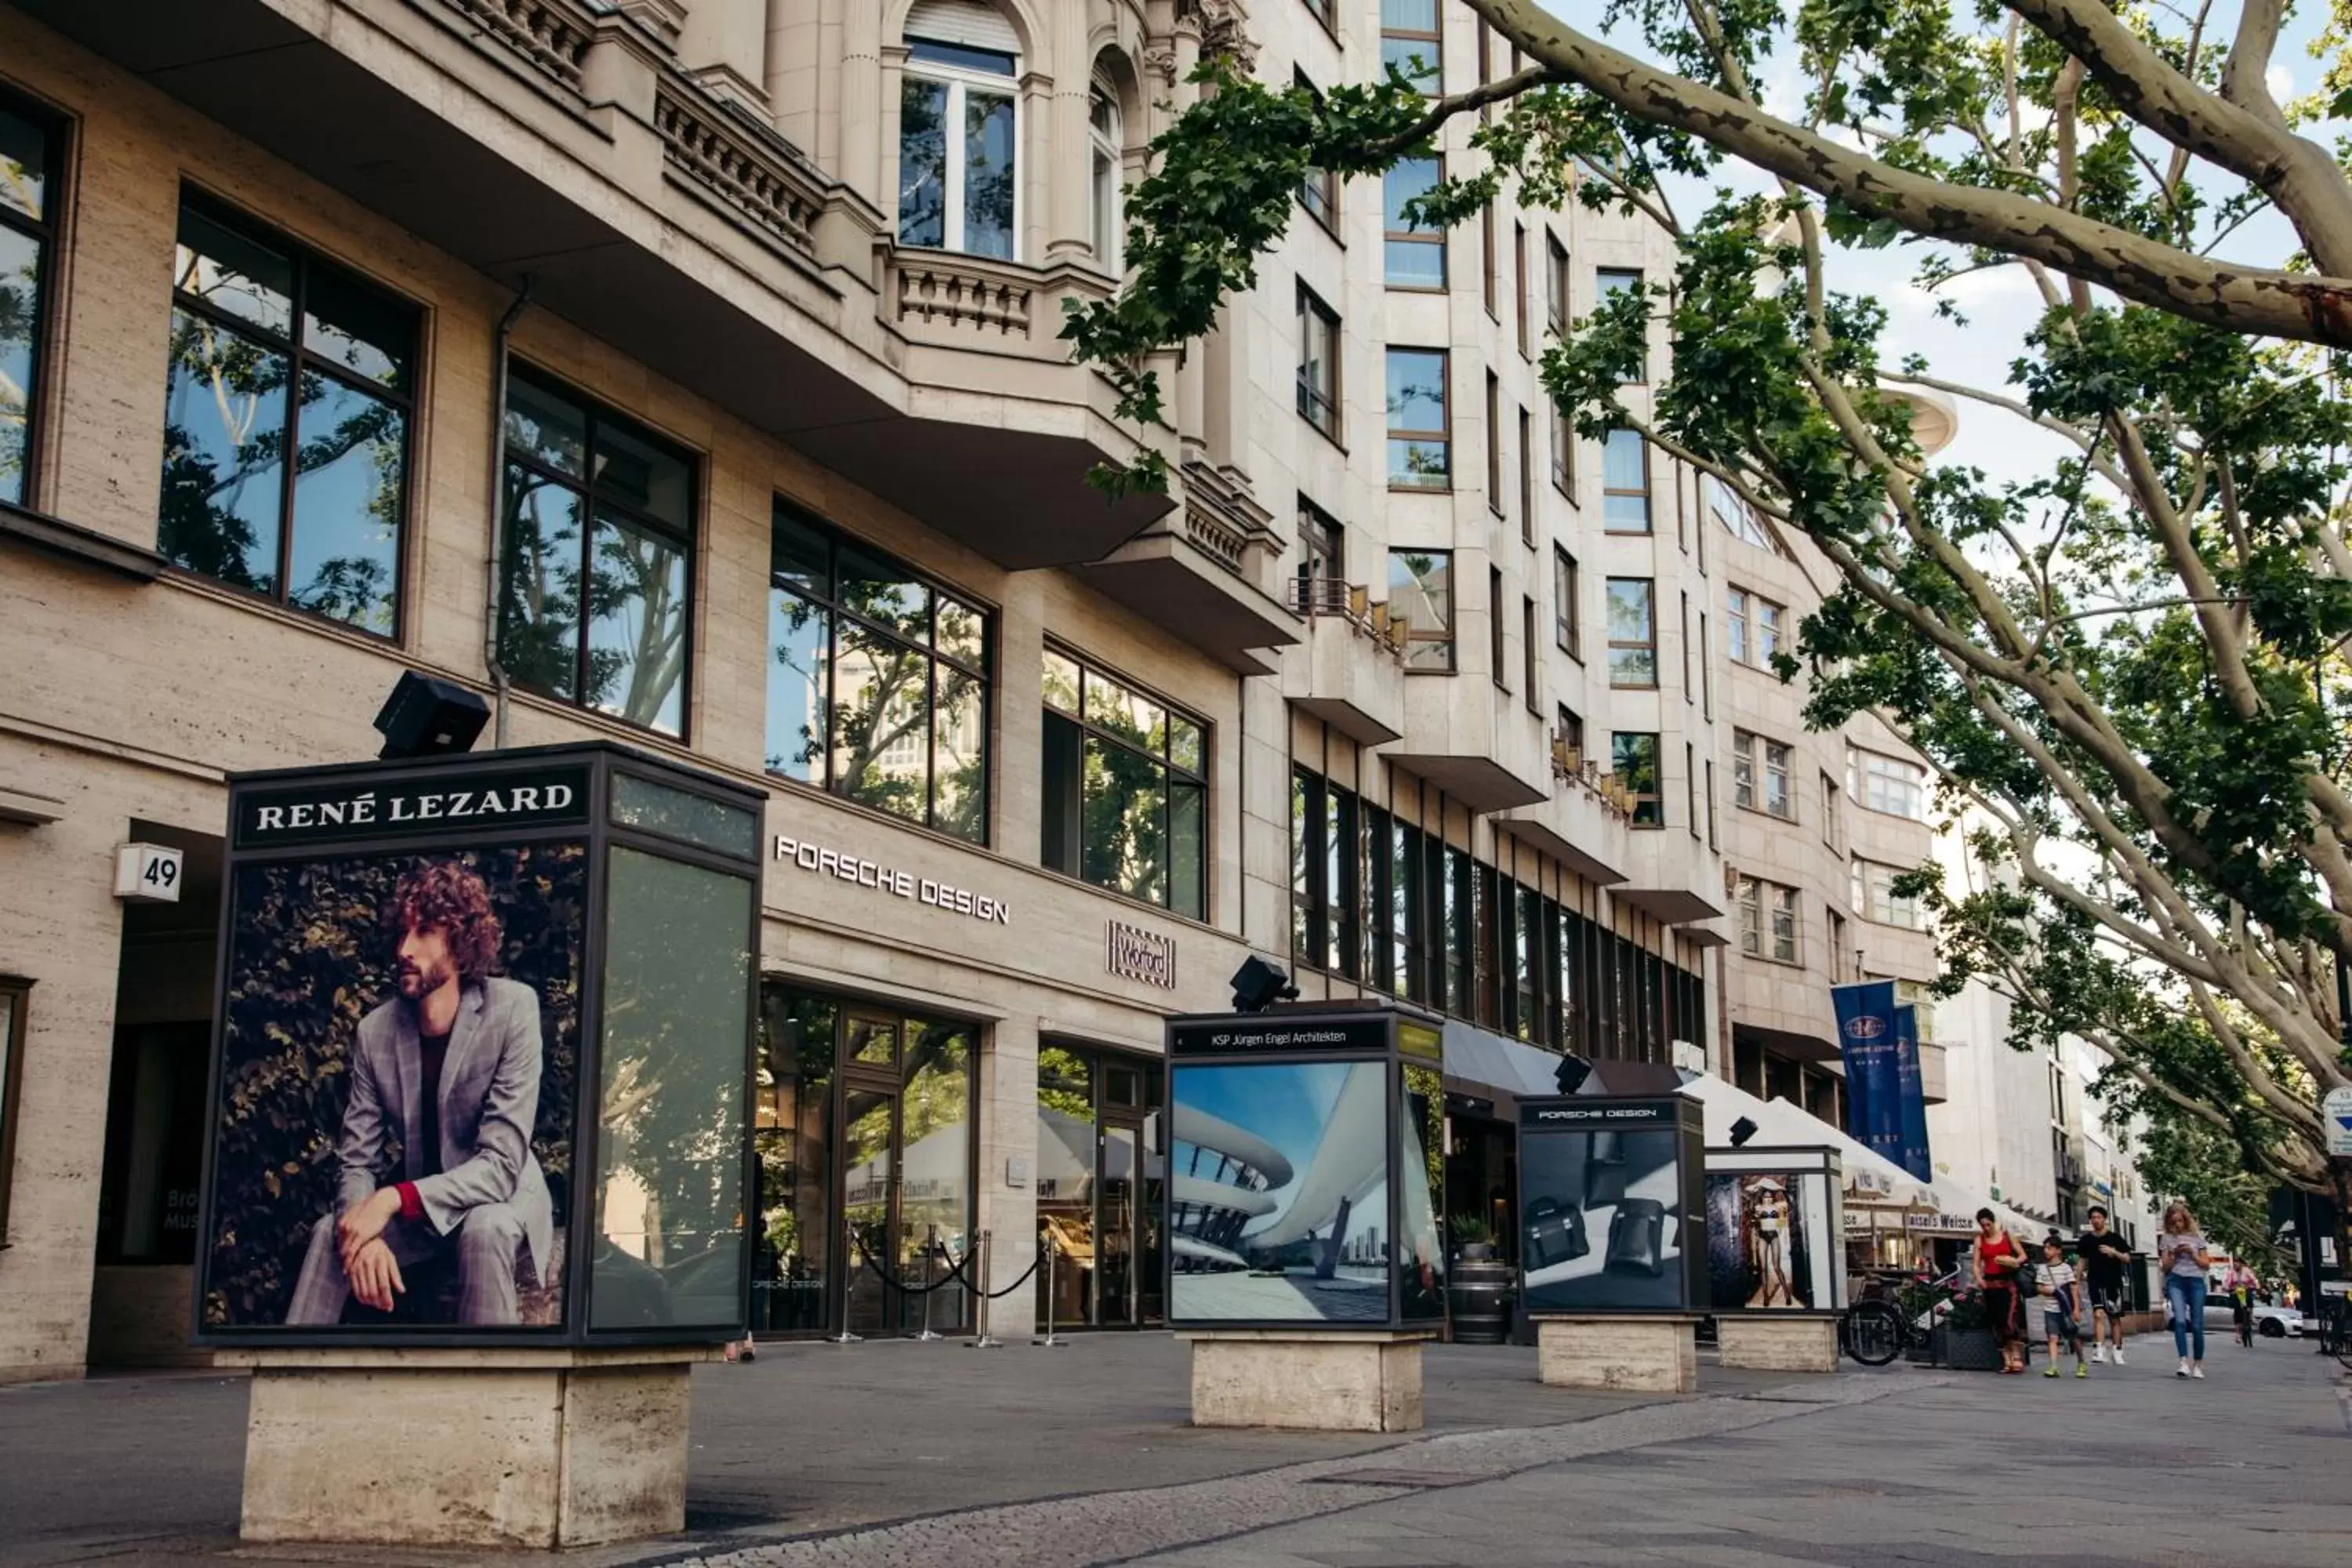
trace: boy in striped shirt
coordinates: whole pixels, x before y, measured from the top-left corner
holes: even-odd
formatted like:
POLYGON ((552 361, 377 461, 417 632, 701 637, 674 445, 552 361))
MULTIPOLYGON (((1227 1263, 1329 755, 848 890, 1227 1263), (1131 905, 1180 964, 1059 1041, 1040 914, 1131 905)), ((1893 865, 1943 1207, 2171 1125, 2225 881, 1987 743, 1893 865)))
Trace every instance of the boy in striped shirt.
POLYGON ((2050 1362, 2043 1375, 2053 1379, 2060 1375, 2058 1364, 2060 1341, 2063 1338, 2073 1352, 2077 1379, 2088 1376, 2081 1330, 2077 1273, 2065 1256, 2065 1243, 2053 1231, 2043 1240, 2043 1260, 2037 1270, 2039 1290, 2050 1300, 2044 1309, 2044 1323, 2050 1362))

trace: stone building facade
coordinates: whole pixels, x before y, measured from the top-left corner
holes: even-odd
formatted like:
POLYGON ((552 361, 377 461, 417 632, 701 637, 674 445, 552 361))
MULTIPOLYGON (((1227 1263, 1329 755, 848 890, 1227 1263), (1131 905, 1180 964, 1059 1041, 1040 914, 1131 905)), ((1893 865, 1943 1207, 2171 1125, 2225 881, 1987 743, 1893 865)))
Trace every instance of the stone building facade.
MULTIPOLYGON (((1432 55, 1449 89, 1508 68, 1466 10, 1434 0, 8 0, 0 21, 0 1379, 186 1354, 227 774, 373 754, 375 708, 406 668, 470 686, 497 709, 486 746, 613 737, 767 789, 761 1330, 899 1329, 919 1308, 878 1280, 992 1232, 1000 1280, 1055 1240, 1057 1315, 1108 1324, 1156 1316, 1156 1055, 1166 1014, 1223 1006, 1227 975, 1253 951, 1286 963, 1309 997, 1401 994, 1515 1049, 1704 1064, 1835 1113, 1826 986, 1851 945, 1871 972, 1927 976, 1926 940, 1851 907, 1854 857, 1900 868, 1925 858, 1925 826, 1843 795, 1895 740, 1807 734, 1797 691, 1726 651, 1731 591, 1770 596, 1792 630, 1825 570, 1727 510, 1663 458, 1562 438, 1534 379, 1547 335, 1609 289, 1667 275, 1665 241, 1630 218, 1509 208, 1433 242, 1390 216, 1416 174, 1318 186, 1218 335, 1165 361, 1175 429, 1131 430, 1055 339, 1064 304, 1115 287, 1119 203, 1204 47, 1234 49, 1267 79, 1337 84, 1432 55), (1790 812, 1733 803, 1740 735, 1790 747, 1790 812), (1153 441, 1172 459, 1173 493, 1107 503, 1083 475, 1153 441), (133 842, 185 854, 177 902, 118 899, 116 848, 133 842), (971 898, 896 898, 864 865, 971 898), (846 1219, 881 1266, 844 1258, 846 1219)), ((1463 1148, 1494 1101, 1462 1080, 1463 1148)))

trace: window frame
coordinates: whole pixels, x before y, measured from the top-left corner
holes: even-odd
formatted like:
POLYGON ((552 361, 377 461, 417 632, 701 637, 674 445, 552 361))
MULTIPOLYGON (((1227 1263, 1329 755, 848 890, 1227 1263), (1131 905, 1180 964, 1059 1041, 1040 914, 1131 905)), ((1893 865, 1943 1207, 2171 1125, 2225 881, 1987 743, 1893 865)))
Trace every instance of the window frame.
POLYGON ((1505 624, 1500 614, 1506 593, 1503 574, 1499 566, 1489 564, 1489 604, 1491 678, 1496 687, 1507 694, 1510 689, 1507 675, 1507 638, 1505 624))
POLYGON ((1603 450, 1603 532, 1624 537, 1646 537, 1654 533, 1649 444, 1637 431, 1624 426, 1611 430, 1603 450), (1640 475, 1638 487, 1628 487, 1612 484, 1608 458, 1611 448, 1621 447, 1621 437, 1630 439, 1638 457, 1640 475), (1610 500, 1622 498, 1632 498, 1639 500, 1642 514, 1638 525, 1622 523, 1611 514, 1610 500))
POLYGON ((1089 228, 1097 270, 1115 279, 1124 276, 1124 117, 1116 85, 1097 73, 1088 87, 1089 228), (1108 130, 1097 123, 1095 112, 1097 104, 1108 109, 1108 130), (1108 213, 1105 187, 1100 182, 1101 169, 1093 162, 1098 159, 1108 162, 1108 213))
POLYGON ((6 1003, 5 1016, 0 1016, 0 1248, 7 1245, 17 1128, 21 1120, 23 1060, 29 1034, 28 1020, 31 995, 36 983, 31 977, 0 973, 0 1000, 6 1003))
POLYGON ((1297 397, 1299 416, 1325 437, 1339 446, 1341 434, 1340 364, 1342 324, 1338 313, 1302 279, 1297 282, 1297 303, 1299 323, 1298 338, 1297 397), (1323 331, 1326 387, 1313 386, 1309 380, 1309 321, 1323 331), (1322 409, 1327 417, 1318 420, 1314 410, 1322 409))
POLYGON ((1791 967, 1802 967, 1801 903, 1798 889, 1746 873, 1737 873, 1733 883, 1739 948, 1744 956, 1791 967), (1788 923, 1787 952, 1782 952, 1780 925, 1784 916, 1788 923))
MULTIPOLYGON (((576 695, 568 698, 509 675, 515 686, 568 708, 601 716, 648 734, 667 735, 664 730, 589 704, 586 699, 590 623, 585 589, 594 542, 597 507, 611 506, 635 527, 661 535, 677 547, 684 573, 682 647, 685 654, 679 671, 679 729, 670 740, 690 745, 694 731, 694 680, 703 502, 708 489, 705 457, 582 390, 568 380, 518 358, 509 363, 508 384, 521 381, 578 406, 582 414, 583 476, 576 479, 538 461, 512 442, 502 442, 504 465, 522 467, 543 484, 555 486, 580 499, 583 591, 576 616, 578 643, 573 673, 576 695), (686 523, 683 529, 625 501, 615 502, 596 487, 597 433, 608 425, 681 463, 687 473, 686 523)), ((502 551, 499 607, 501 644, 505 624, 505 563, 502 551)), ((512 548, 512 521, 501 516, 504 548, 512 548)), ((500 507, 504 510, 506 475, 500 472, 500 507)), ((508 411, 501 406, 496 416, 503 422, 508 411)))
POLYGON ((1454 675, 1458 669, 1459 586, 1454 575, 1454 553, 1453 547, 1421 549, 1389 547, 1389 601, 1392 614, 1396 606, 1397 563, 1399 557, 1423 556, 1444 560, 1445 571, 1447 615, 1443 627, 1425 629, 1416 620, 1406 619, 1405 672, 1409 675, 1454 675), (1444 668, 1414 664, 1414 643, 1443 644, 1446 658, 1444 668))
POLYGON ((1384 373, 1392 373, 1396 357, 1401 354, 1433 356, 1437 363, 1439 395, 1444 419, 1444 426, 1434 431, 1397 427, 1392 422, 1395 415, 1386 394, 1390 380, 1384 375, 1385 438, 1388 444, 1387 487, 1392 492, 1422 494, 1450 494, 1454 489, 1452 433, 1451 350, 1391 343, 1384 350, 1384 373), (1443 484, 1400 483, 1397 479, 1392 449, 1400 440, 1410 445, 1434 445, 1442 449, 1445 463, 1443 484))
POLYGON ((1501 418, 1502 401, 1499 375, 1490 367, 1486 373, 1486 493, 1489 510, 1498 518, 1505 516, 1503 443, 1501 418))
MULTIPOLYGON (((278 490, 278 535, 273 591, 249 588, 201 570, 171 563, 171 571, 395 647, 404 644, 418 499, 415 481, 427 312, 418 302, 287 231, 184 181, 174 210, 174 274, 169 291, 169 309, 198 317, 217 330, 285 357, 292 372, 286 387, 278 490), (339 385, 394 406, 404 420, 395 536, 392 548, 391 627, 383 631, 293 602, 291 578, 298 521, 295 506, 300 478, 299 453, 303 376, 315 374, 339 385), (183 289, 178 276, 179 218, 192 210, 200 218, 255 245, 283 253, 292 268, 285 332, 269 329, 183 289), (310 348, 305 325, 313 270, 323 268, 407 316, 411 325, 405 373, 397 385, 370 379, 310 348)), ((166 362, 165 397, 174 367, 166 362)))
POLYGON ((1381 79, 1388 79, 1385 42, 1392 37, 1428 46, 1425 51, 1418 48, 1406 50, 1407 58, 1418 55, 1427 68, 1427 86, 1404 74, 1402 63, 1396 68, 1407 84, 1425 97, 1443 97, 1444 67, 1443 31, 1444 14, 1439 0, 1432 0, 1433 29, 1426 30, 1391 26, 1384 14, 1380 20, 1380 37, 1382 42, 1383 68, 1381 79))
POLYGON ((1655 579, 1652 577, 1612 577, 1607 579, 1608 597, 1613 604, 1615 586, 1620 584, 1639 584, 1643 585, 1648 633, 1644 639, 1628 639, 1617 637, 1613 614, 1610 617, 1608 647, 1610 684, 1612 689, 1643 690, 1657 689, 1657 622, 1655 600, 1655 579), (1647 652, 1650 661, 1650 679, 1645 681, 1629 681, 1619 679, 1619 662, 1616 656, 1620 650, 1647 652))
MULTIPOLYGON (((1299 558, 1297 578, 1302 584, 1319 580, 1345 583, 1346 528, 1339 520, 1302 492, 1297 497, 1299 558), (1319 547, 1328 543, 1328 551, 1319 547)), ((1306 596, 1302 608, 1321 608, 1311 601, 1312 590, 1301 588, 1306 596)))
POLYGON ((1736 728, 1733 738, 1734 784, 1735 806, 1793 824, 1798 818, 1792 777, 1793 746, 1753 731, 1736 728), (1777 772, 1780 785, 1780 796, 1786 809, 1775 810, 1770 804, 1772 781, 1777 772))
MULTIPOLYGON (((1294 196, 1300 207, 1336 241, 1339 238, 1341 183, 1332 170, 1311 167, 1303 172, 1294 196)), ((1294 67, 1294 86, 1321 101, 1323 94, 1301 69, 1294 67)), ((1317 7, 1317 0, 1303 0, 1328 29, 1333 25, 1317 7)), ((1323 0, 1328 6, 1334 0, 1323 0)))
POLYGON ((1664 826, 1663 778, 1663 737, 1660 731, 1612 731, 1611 773, 1619 778, 1633 805, 1627 823, 1631 829, 1640 831, 1664 830, 1664 826), (1628 775, 1622 742, 1646 740, 1649 743, 1650 789, 1635 790, 1628 775))
MULTIPOLYGON (((1080 770, 1075 867, 1066 869, 1050 863, 1051 847, 1041 834, 1039 868, 1136 906, 1205 924, 1213 911, 1214 726, 1200 714, 1118 673, 1065 643, 1050 639, 1045 645, 1045 656, 1066 659, 1079 669, 1078 712, 1065 710, 1046 699, 1042 663, 1038 696, 1042 715, 1071 724, 1078 731, 1080 770), (1163 868, 1168 899, 1160 902, 1091 879, 1085 875, 1084 745, 1089 738, 1116 746, 1163 769, 1161 808, 1162 843, 1172 847, 1174 837, 1173 801, 1178 782, 1199 787, 1201 804, 1200 861, 1198 875, 1202 909, 1197 914, 1177 909, 1174 899, 1177 878, 1172 852, 1163 868), (1182 719, 1200 731, 1202 754, 1198 771, 1176 763, 1167 739, 1157 755, 1115 730, 1094 722, 1087 695, 1089 675, 1160 707, 1164 720, 1182 719)), ((1045 790, 1038 791, 1040 812, 1044 810, 1045 790)), ((1043 721, 1041 718, 1040 742, 1042 774, 1043 721)))
MULTIPOLYGON (((1596 267, 1594 274, 1596 300, 1605 301, 1612 293, 1629 289, 1646 296, 1646 279, 1644 270, 1637 268, 1596 267)), ((1624 384, 1647 384, 1648 344, 1645 331, 1642 360, 1636 368, 1636 374, 1626 380, 1624 384)))
POLYGON ((1522 595, 1523 676, 1525 701, 1528 711, 1540 717, 1542 707, 1539 698, 1539 664, 1537 603, 1533 595, 1522 595))
POLYGON ((1565 336, 1570 319, 1570 253, 1557 236, 1547 229, 1546 234, 1548 275, 1546 298, 1547 331, 1556 339, 1565 336))
POLYGON ((1500 322, 1499 308, 1500 262, 1496 204, 1491 198, 1483 205, 1481 217, 1483 275, 1482 283, 1482 303, 1491 321, 1500 322))
POLYGON ((1529 294, 1528 230, 1524 221, 1515 221, 1513 280, 1517 348, 1523 360, 1532 361, 1531 316, 1528 304, 1529 294))
MULTIPOLYGON (((762 771, 770 780, 818 792, 847 804, 883 814, 895 823, 920 827, 961 845, 985 847, 992 845, 995 752, 997 609, 866 542, 798 502, 779 494, 772 497, 771 537, 788 513, 799 527, 824 537, 829 582, 824 594, 815 593, 771 568, 768 594, 785 593, 814 605, 826 617, 824 732, 821 741, 824 778, 811 781, 766 765, 766 744, 762 750, 762 771), (840 639, 845 618, 865 633, 904 647, 928 661, 924 689, 925 807, 919 820, 856 799, 835 775, 835 721, 841 705, 831 682, 841 666, 840 639), (979 837, 969 838, 938 824, 939 690, 942 668, 973 678, 979 684, 982 759, 978 808, 979 837), (839 593, 839 555, 845 545, 866 560, 924 586, 931 595, 923 637, 919 640, 845 605, 839 593), (980 621, 981 650, 976 663, 941 650, 939 631, 941 595, 972 612, 980 621)), ((766 669, 772 680, 775 666, 772 656, 766 669)))
POLYGON ((1850 899, 1856 917, 1874 924, 1917 932, 1929 931, 1926 911, 1916 895, 1900 897, 1892 892, 1892 880, 1907 873, 1902 868, 1857 855, 1850 857, 1850 899))
POLYGON ((1523 543, 1531 548, 1537 543, 1536 510, 1532 462, 1532 414, 1523 404, 1517 408, 1518 503, 1523 543))
MULTIPOLYGON (((0 496, 0 506, 36 512, 43 478, 42 447, 45 433, 45 399, 50 384, 52 351, 60 292, 58 258, 65 246, 69 141, 76 124, 62 112, 5 84, 0 84, 0 109, 26 121, 43 137, 43 213, 37 219, 7 205, 0 205, 0 226, 13 230, 37 247, 37 259, 32 298, 30 368, 24 395, 23 441, 16 500, 0 496)), ((0 1152, 0 1241, 4 1241, 7 1173, 5 1152, 0 1152)), ((400 606, 395 588, 395 626, 400 606)))
POLYGON ((1576 463, 1577 436, 1570 416, 1555 405, 1553 408, 1551 479, 1555 489, 1573 505, 1576 501, 1576 463))
POLYGON ((1562 545, 1555 543, 1553 550, 1553 579, 1555 600, 1555 638, 1558 647, 1581 665, 1580 569, 1576 558, 1562 545))
POLYGON ((1383 289, 1388 290, 1444 295, 1451 286, 1449 232, 1446 228, 1429 228, 1417 226, 1401 228, 1390 227, 1391 205, 1389 182, 1409 168, 1416 170, 1424 163, 1433 166, 1435 173, 1428 186, 1404 198, 1407 202, 1443 183, 1445 177, 1445 158, 1442 153, 1428 158, 1400 159, 1382 173, 1383 289), (1402 244, 1433 248, 1437 259, 1434 281, 1400 281, 1389 264, 1394 247, 1402 244))
POLYGON ((1930 782, 1928 772, 1923 765, 1852 744, 1848 745, 1848 795, 1864 809, 1915 822, 1927 822, 1927 796, 1930 782), (1878 781, 1900 782, 1912 793, 1916 809, 1897 809, 1875 804, 1872 785, 1878 781), (1901 773, 1886 771, 1894 769, 1906 770, 1901 773))
MULTIPOLYGON (((1021 83, 1027 66, 1019 51, 1010 54, 1011 67, 1005 74, 921 58, 915 50, 921 44, 1003 55, 1001 48, 905 34, 900 41, 907 53, 900 69, 900 93, 908 79, 941 84, 949 89, 943 124, 952 128, 968 122, 964 106, 969 89, 977 87, 1007 99, 1013 111, 1009 142, 1013 150, 1010 255, 1001 258, 967 248, 965 197, 968 181, 966 137, 943 133, 945 158, 941 182, 942 220, 940 243, 938 247, 920 246, 903 237, 904 213, 894 210, 891 232, 894 243, 910 249, 936 249, 947 253, 1024 266, 1023 248, 1026 216, 1026 173, 1023 166, 1025 145, 1026 112, 1021 83)), ((902 125, 898 143, 900 168, 898 183, 903 195, 905 132, 902 125)))

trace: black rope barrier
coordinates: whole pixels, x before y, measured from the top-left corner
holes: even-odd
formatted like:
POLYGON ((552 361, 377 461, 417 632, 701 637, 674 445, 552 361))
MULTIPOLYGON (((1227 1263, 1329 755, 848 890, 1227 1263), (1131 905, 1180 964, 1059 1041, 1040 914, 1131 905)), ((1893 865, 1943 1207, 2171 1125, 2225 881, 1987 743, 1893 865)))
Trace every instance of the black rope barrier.
POLYGON ((1034 1276, 1043 1255, 1043 1250, 1022 1273, 1002 1289, 982 1292, 964 1271, 972 1255, 968 1253, 960 1258, 941 1248, 940 1253, 950 1259, 947 1276, 930 1285, 913 1285, 893 1277, 877 1262, 863 1237, 852 1234, 862 1261, 886 1287, 908 1295, 925 1295, 944 1288, 950 1280, 960 1281, 971 1295, 992 1300, 1004 1298, 1019 1289, 1034 1276))

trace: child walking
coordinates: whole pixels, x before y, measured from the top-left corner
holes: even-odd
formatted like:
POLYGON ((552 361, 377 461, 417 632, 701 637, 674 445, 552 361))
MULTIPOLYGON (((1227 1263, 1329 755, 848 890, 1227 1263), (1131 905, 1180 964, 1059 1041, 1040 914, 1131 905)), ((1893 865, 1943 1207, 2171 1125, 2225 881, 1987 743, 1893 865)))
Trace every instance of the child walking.
POLYGON ((2054 1378, 2061 1376, 2058 1363, 2060 1342, 2063 1337, 2073 1353, 2077 1379, 2088 1376, 2081 1325, 2079 1289, 2075 1268, 2066 1258, 2066 1244, 2054 1231, 2046 1237, 2042 1245, 2043 1259, 2037 1271, 2041 1292, 2050 1299, 2043 1310, 2050 1363, 2045 1370, 2044 1377, 2054 1378))

